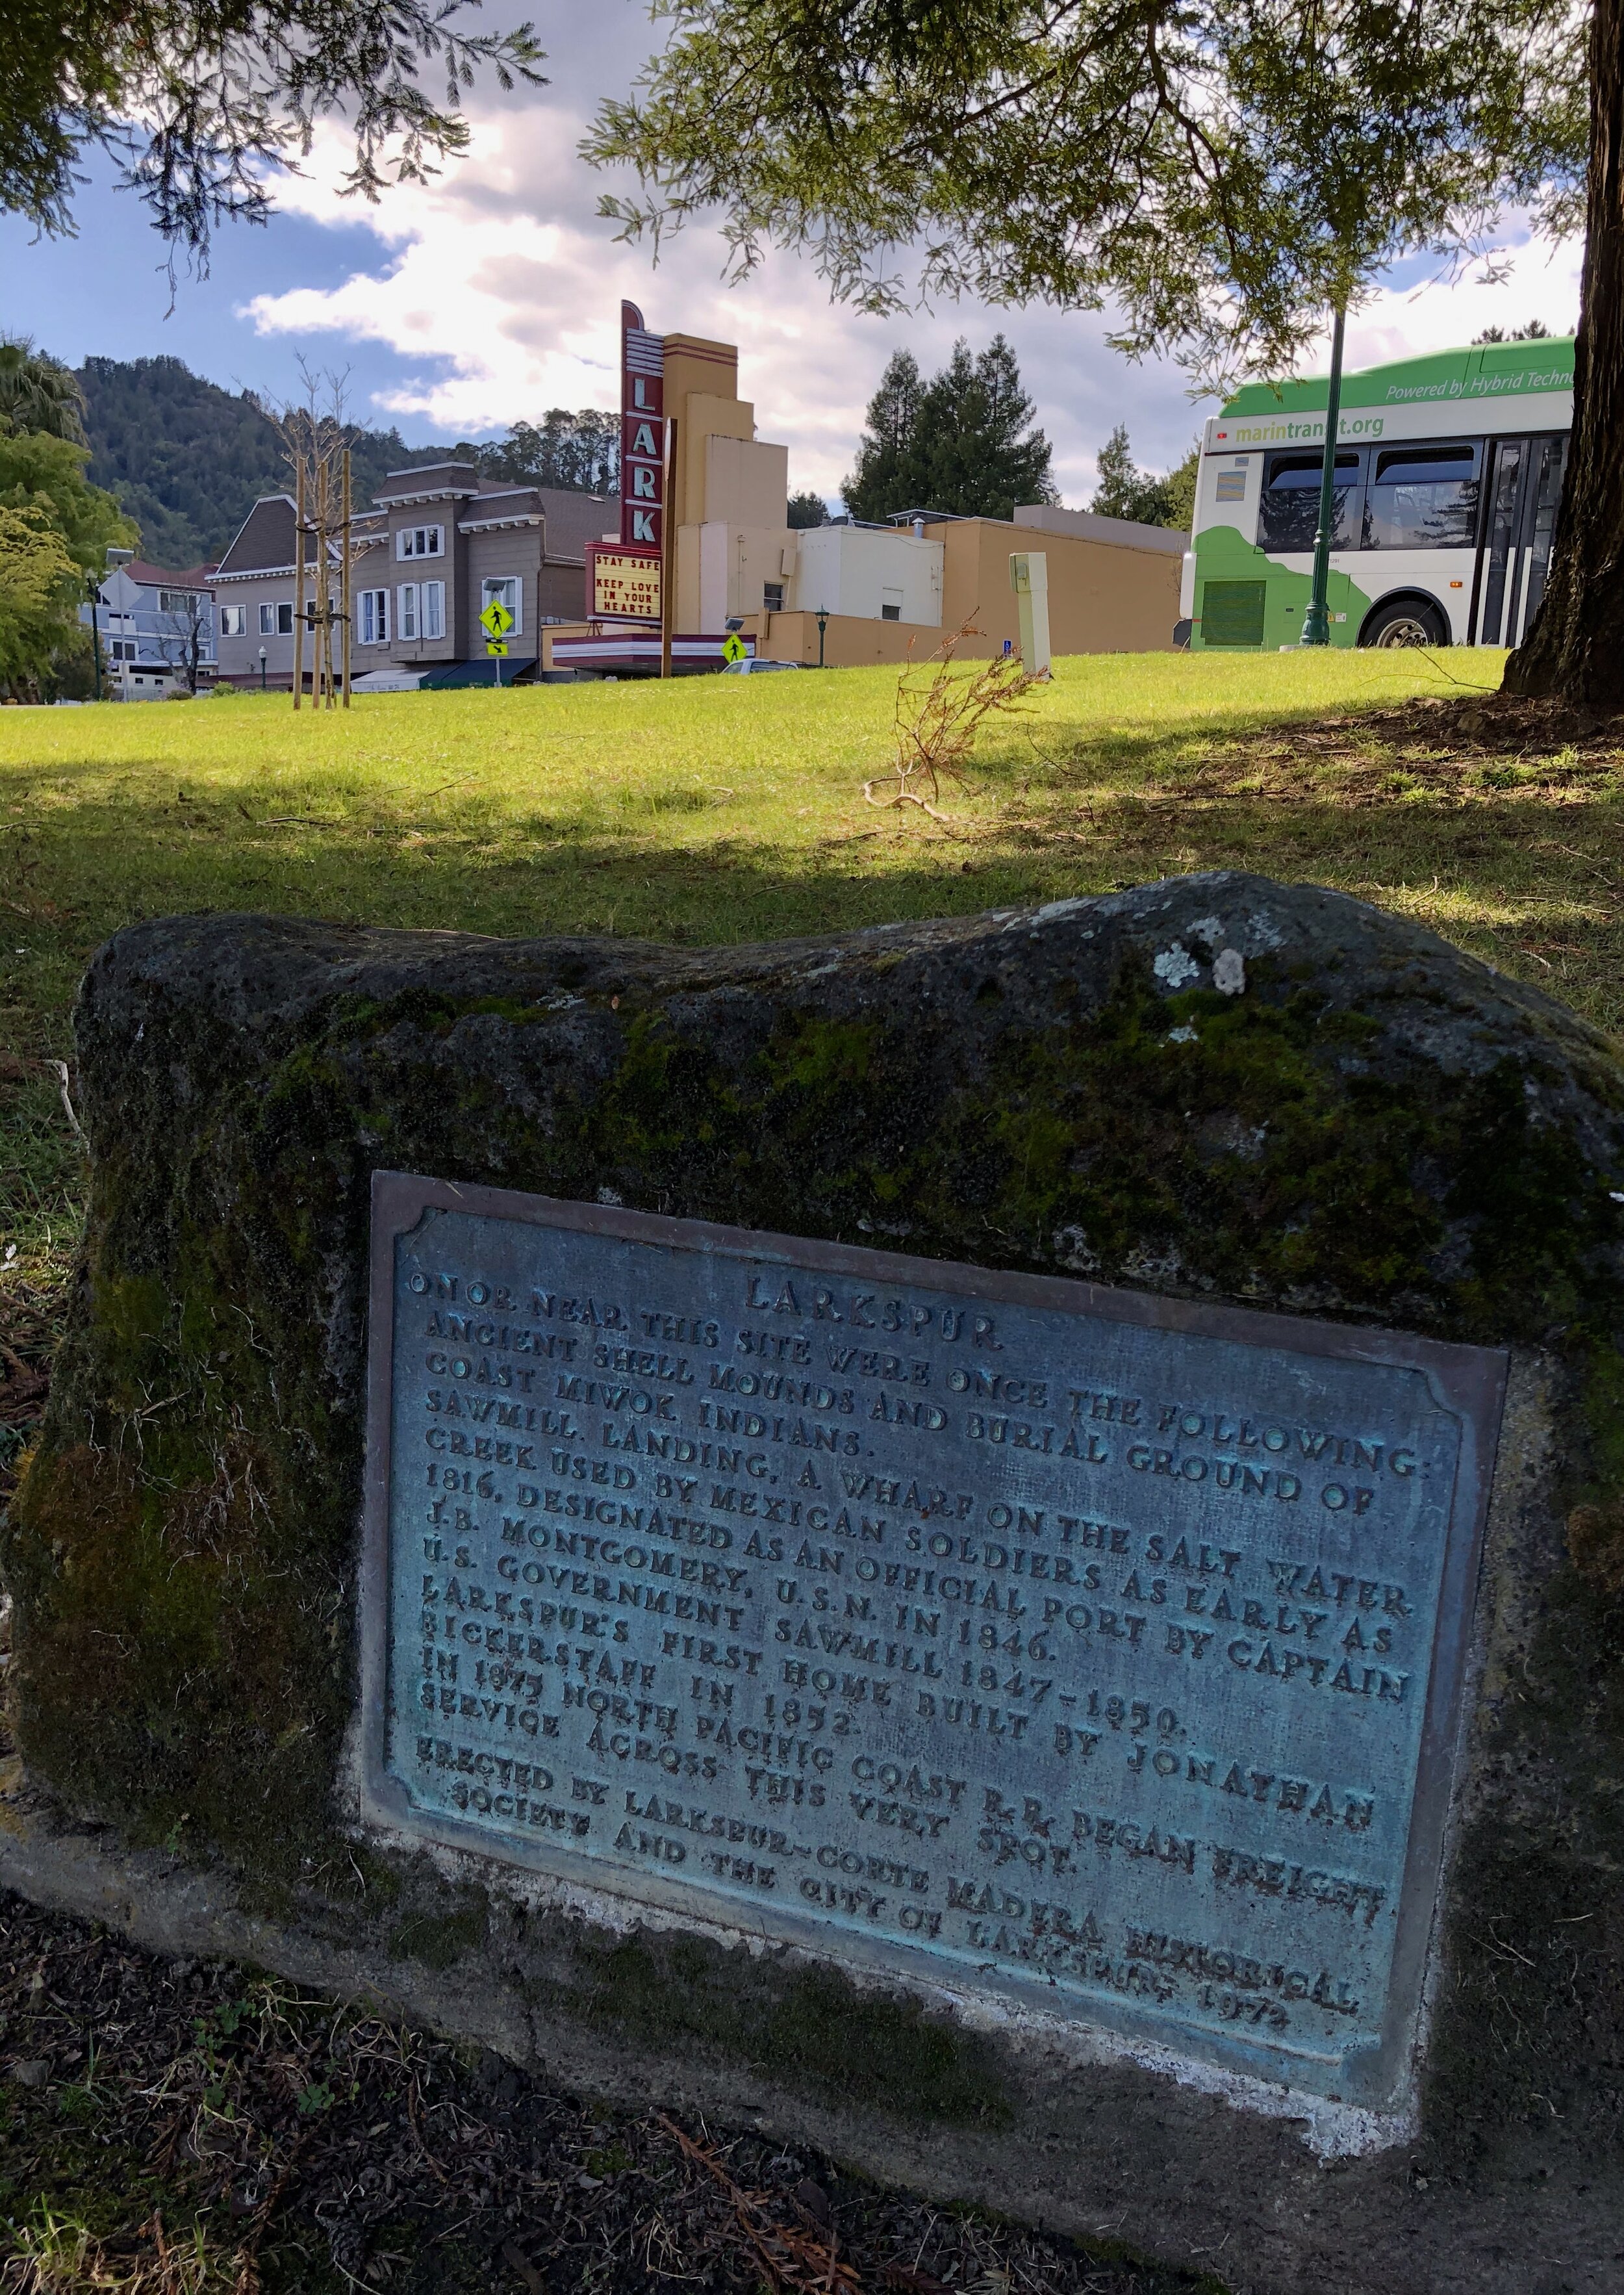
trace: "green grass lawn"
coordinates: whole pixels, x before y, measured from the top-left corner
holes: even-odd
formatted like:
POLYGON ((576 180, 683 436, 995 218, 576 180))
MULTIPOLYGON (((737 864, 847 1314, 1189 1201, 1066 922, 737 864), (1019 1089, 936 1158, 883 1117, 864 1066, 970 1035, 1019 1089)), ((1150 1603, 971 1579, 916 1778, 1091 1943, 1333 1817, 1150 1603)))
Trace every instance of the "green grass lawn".
POLYGON ((1609 1028, 1624 1025, 1624 955, 1615 880, 1620 755, 1609 742, 1498 731, 1474 743, 1457 723, 1499 680, 1498 654, 1074 657, 1022 712, 984 730, 970 791, 950 793, 947 821, 869 807, 861 788, 891 756, 895 671, 372 697, 338 715, 294 712, 283 696, 0 713, 0 1275, 43 1285, 71 1240, 80 1175, 50 1059, 68 1057, 71 993, 90 951, 125 922, 180 910, 248 909, 498 934, 615 933, 698 944, 832 929, 1087 893, 1189 870, 1231 865, 1332 884, 1427 922, 1506 969, 1539 981, 1609 1028))

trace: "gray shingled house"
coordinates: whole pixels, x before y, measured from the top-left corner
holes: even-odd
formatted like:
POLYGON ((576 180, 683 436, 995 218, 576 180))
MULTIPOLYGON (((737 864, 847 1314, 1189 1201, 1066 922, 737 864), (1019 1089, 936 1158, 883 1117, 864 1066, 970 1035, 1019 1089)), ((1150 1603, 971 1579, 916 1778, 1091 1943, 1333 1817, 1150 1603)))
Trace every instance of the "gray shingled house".
MULTIPOLYGON (((480 613, 495 599, 514 617, 503 682, 535 672, 542 626, 583 618, 586 542, 618 531, 618 498, 482 478, 472 462, 450 460, 390 474, 371 508, 353 518, 353 676, 387 670, 437 672, 453 682, 458 667, 486 662, 480 613)), ((291 495, 275 494, 259 499, 228 547, 213 580, 217 621, 218 682, 241 687, 291 688, 294 659, 295 503, 291 495)), ((331 543, 328 588, 336 603, 339 592, 339 543, 331 543)), ((306 604, 320 595, 313 567, 306 564, 306 604)), ((314 642, 306 638, 305 680, 310 682, 314 642)))

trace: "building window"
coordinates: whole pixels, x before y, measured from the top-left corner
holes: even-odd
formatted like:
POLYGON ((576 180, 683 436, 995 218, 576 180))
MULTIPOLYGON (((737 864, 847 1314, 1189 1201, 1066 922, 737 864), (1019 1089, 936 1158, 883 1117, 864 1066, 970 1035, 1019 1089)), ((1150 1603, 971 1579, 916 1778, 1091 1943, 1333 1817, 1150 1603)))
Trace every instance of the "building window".
POLYGON ((388 618, 389 594, 387 589, 363 590, 359 594, 359 642, 363 644, 388 644, 389 637, 388 618))
POLYGON ((276 602, 262 602, 258 608, 259 633, 262 636, 274 635, 291 636, 293 630, 293 605, 291 600, 276 602))
POLYGON ((407 584, 400 586, 397 592, 396 635, 400 641, 415 641, 418 636, 418 584, 407 584))
POLYGON ((763 610, 770 612, 782 611, 784 604, 784 583, 763 583, 763 610))
POLYGON ((114 640, 110 642, 109 651, 110 659, 115 662, 134 662, 137 657, 137 649, 135 641, 114 640))
POLYGON ((396 536, 396 553, 398 559, 404 559, 437 557, 444 554, 444 528, 439 524, 400 530, 396 536))
POLYGON ((881 619, 900 623, 904 593, 899 589, 886 589, 882 591, 881 619))
POLYGON ((200 593, 183 591, 160 590, 159 595, 159 608, 163 613, 190 614, 199 609, 203 602, 200 593))
POLYGON ((510 640, 522 633, 522 576, 486 578, 482 584, 481 612, 495 602, 502 604, 512 617, 512 625, 504 636, 510 640))
POLYGON ((445 633, 445 584, 439 580, 420 584, 421 636, 426 641, 443 639, 445 633))
POLYGON ((223 636, 240 637, 246 634, 245 621, 245 608, 237 603, 222 606, 219 612, 220 632, 223 636))

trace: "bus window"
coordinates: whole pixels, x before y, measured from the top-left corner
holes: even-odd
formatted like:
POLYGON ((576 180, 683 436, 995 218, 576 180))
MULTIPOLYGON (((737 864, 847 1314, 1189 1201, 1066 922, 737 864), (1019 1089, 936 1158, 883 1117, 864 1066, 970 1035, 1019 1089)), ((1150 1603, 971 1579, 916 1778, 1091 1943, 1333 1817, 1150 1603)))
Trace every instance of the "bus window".
MULTIPOLYGON (((1313 551, 1317 529, 1323 462, 1321 453, 1279 453, 1269 458, 1260 505, 1258 543, 1264 550, 1283 552, 1313 551)), ((1354 497, 1359 484, 1360 455, 1339 451, 1335 458, 1333 548, 1344 549, 1355 546, 1354 497)))
POLYGON ((1474 542, 1480 484, 1480 453, 1475 444, 1452 443, 1435 446, 1377 451, 1365 503, 1363 544, 1366 549, 1410 550, 1471 547, 1474 542))

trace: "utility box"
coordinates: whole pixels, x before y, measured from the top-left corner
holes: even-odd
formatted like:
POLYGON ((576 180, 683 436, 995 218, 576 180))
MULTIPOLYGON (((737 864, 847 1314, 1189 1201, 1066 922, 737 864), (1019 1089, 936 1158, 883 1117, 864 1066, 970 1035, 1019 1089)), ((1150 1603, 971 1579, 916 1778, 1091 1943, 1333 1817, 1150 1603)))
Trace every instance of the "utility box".
POLYGON ((1052 675, 1048 594, 1047 553, 1011 552, 1009 561, 1011 585, 1016 595, 1020 654, 1024 664, 1031 675, 1047 679, 1052 675))

